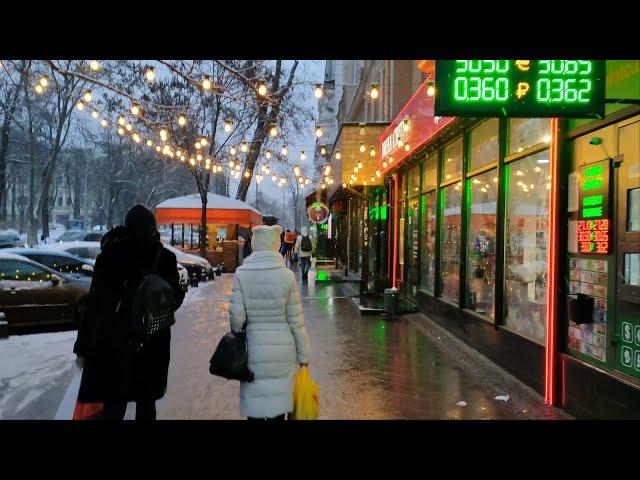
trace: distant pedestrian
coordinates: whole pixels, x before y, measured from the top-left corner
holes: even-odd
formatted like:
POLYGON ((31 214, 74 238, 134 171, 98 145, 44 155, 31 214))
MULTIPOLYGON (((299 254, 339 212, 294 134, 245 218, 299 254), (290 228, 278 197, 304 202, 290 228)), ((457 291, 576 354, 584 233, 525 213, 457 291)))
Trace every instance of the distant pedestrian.
POLYGON ((293 379, 299 367, 308 364, 311 356, 310 342, 305 328, 301 302, 293 273, 286 268, 282 257, 279 253, 281 226, 261 226, 253 227, 253 254, 236 270, 229 306, 230 325, 233 332, 240 332, 246 327, 248 347, 248 367, 254 375, 254 381, 240 383, 240 414, 251 420, 285 420, 285 415, 293 411, 293 379))
POLYGON ((311 266, 311 260, 315 253, 316 248, 315 239, 310 237, 307 227, 301 227, 301 235, 297 236, 295 247, 295 252, 298 256, 301 265, 303 282, 308 282, 308 273, 311 266))
POLYGON ((74 350, 84 367, 78 401, 90 403, 104 403, 103 419, 123 420, 128 402, 136 401, 136 420, 151 420, 156 418, 155 402, 165 395, 170 356, 170 326, 173 322, 173 313, 182 303, 185 294, 180 286, 175 255, 162 246, 153 213, 142 205, 135 205, 127 212, 125 225, 113 228, 101 239, 101 252, 96 261, 85 315, 80 324, 74 350), (151 304, 168 309, 168 314, 156 315, 154 325, 159 331, 141 331, 139 319, 147 317, 151 304), (143 289, 137 289, 143 282, 154 287, 159 296, 152 299, 143 295, 143 289), (173 305, 167 303, 166 298, 172 298, 173 305))
POLYGON ((251 231, 248 235, 247 239, 245 242, 243 249, 243 258, 246 258, 251 255, 252 251, 251 241, 253 233, 251 231))

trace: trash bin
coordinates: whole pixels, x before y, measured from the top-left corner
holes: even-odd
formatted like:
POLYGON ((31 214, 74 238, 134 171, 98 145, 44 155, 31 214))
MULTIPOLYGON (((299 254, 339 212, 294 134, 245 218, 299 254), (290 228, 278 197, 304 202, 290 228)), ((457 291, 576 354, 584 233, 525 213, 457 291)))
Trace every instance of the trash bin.
POLYGON ((384 309, 385 313, 392 315, 399 313, 399 292, 397 288, 388 288, 384 290, 384 309))

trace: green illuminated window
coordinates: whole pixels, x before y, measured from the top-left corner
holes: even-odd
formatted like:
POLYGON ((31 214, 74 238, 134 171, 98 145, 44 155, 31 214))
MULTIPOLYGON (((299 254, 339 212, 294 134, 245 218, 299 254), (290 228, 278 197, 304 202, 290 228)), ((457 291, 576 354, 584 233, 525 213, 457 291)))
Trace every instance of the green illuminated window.
POLYGON ((594 206, 601 205, 603 202, 603 196, 601 195, 592 195, 594 196, 585 197, 583 200, 583 206, 594 206))

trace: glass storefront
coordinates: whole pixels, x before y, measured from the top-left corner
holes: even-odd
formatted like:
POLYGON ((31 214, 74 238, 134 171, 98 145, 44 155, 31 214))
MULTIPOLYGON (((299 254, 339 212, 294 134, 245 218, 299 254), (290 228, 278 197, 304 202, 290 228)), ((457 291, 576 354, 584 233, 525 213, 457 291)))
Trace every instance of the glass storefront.
POLYGON ((546 331, 546 309, 549 230, 548 190, 550 186, 549 167, 549 149, 537 154, 507 164, 508 188, 506 198, 505 239, 505 327, 537 342, 544 343, 546 331))
POLYGON ((436 189, 422 195, 422 209, 423 229, 422 240, 421 263, 421 288, 434 296, 435 291, 435 271, 436 237, 436 210, 437 206, 436 199, 436 189))
POLYGON ((444 158, 441 181, 445 182, 456 178, 462 175, 463 161, 463 139, 461 138, 444 147, 444 158))
POLYGON ((443 210, 440 247, 441 251, 440 269, 441 277, 440 295, 443 299, 456 304, 459 302, 460 266, 460 238, 461 216, 461 202, 462 200, 460 183, 443 188, 442 191, 443 197, 443 210))
POLYGON ((471 143, 471 157, 469 170, 472 171, 498 161, 499 151, 499 138, 498 140, 499 124, 498 119, 493 118, 484 122, 472 130, 470 135, 471 143))

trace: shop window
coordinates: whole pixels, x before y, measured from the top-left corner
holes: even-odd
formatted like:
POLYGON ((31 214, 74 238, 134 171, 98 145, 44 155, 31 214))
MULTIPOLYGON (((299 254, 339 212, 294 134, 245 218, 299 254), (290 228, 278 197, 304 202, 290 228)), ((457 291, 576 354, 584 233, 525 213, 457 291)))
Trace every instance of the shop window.
POLYGON ((513 118, 509 120, 509 154, 516 153, 543 142, 549 143, 551 137, 550 120, 543 118, 513 118))
MULTIPOLYGON (((404 235, 405 231, 404 202, 401 202, 398 207, 398 211, 401 215, 399 219, 399 234, 398 239, 399 243, 398 248, 398 260, 400 265, 404 266, 404 235)), ((401 267, 400 271, 402 276, 403 269, 401 267)))
POLYGON ((427 191, 436 187, 437 185, 437 175, 438 151, 428 154, 424 162, 423 167, 423 175, 422 190, 427 191))
POLYGON ((498 119, 493 118, 486 121, 471 131, 471 153, 470 166, 469 170, 472 171, 495 162, 497 162, 499 154, 499 143, 498 139, 499 125, 498 119))
POLYGON ((420 194, 420 170, 418 165, 409 171, 408 176, 408 195, 410 198, 420 194))
POLYGON ((624 258, 624 280, 625 284, 635 286, 640 286, 640 254, 636 253, 625 253, 624 258))
POLYGON ((440 263, 441 281, 441 297, 446 300, 451 302, 458 303, 459 299, 460 252, 461 200, 461 188, 460 184, 454 184, 444 188, 444 205, 441 238, 441 259, 440 263))
POLYGON ((640 188, 629 189, 627 195, 627 231, 632 232, 636 231, 640 231, 640 188))
POLYGON ((494 169, 486 173, 473 177, 470 181, 470 207, 468 232, 467 259, 467 296, 466 307, 494 319, 494 298, 496 243, 496 222, 498 183, 497 170, 494 169))
POLYGON ((508 164, 508 189, 506 197, 505 242, 505 327, 542 344, 546 334, 547 268, 549 233, 548 187, 550 187, 549 178, 549 150, 508 164))
POLYGON ((422 195, 422 208, 423 230, 422 241, 421 264, 421 288, 432 295, 434 294, 435 274, 435 259, 436 237, 436 190, 430 192, 422 195))
POLYGON ((457 178, 462 175, 463 159, 463 140, 462 137, 445 147, 444 152, 442 180, 444 182, 457 178))

